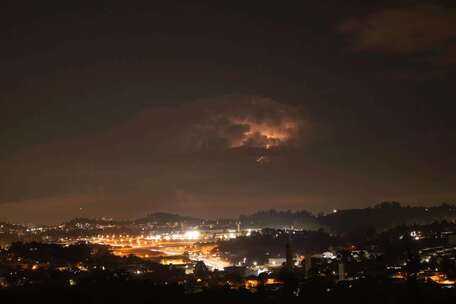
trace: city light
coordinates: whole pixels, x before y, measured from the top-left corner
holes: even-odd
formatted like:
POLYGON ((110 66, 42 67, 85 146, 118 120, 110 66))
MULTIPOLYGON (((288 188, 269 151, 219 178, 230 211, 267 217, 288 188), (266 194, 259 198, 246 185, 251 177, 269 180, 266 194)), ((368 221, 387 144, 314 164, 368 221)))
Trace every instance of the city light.
POLYGON ((186 231, 184 235, 184 238, 188 240, 197 240, 201 237, 201 233, 199 231, 195 230, 190 230, 192 231, 186 231))

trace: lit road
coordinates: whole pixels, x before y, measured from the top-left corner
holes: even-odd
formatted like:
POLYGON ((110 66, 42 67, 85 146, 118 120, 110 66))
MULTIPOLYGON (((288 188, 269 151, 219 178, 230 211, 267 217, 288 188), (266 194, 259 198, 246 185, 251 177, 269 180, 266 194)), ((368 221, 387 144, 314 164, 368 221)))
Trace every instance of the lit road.
POLYGON ((216 269, 220 270, 231 265, 229 262, 219 257, 212 254, 207 250, 202 250, 195 245, 199 240, 147 240, 139 238, 122 238, 112 237, 110 238, 95 238, 87 240, 92 243, 112 246, 114 249, 113 254, 125 256, 131 254, 139 256, 143 258, 154 257, 153 252, 166 256, 175 256, 182 255, 186 252, 189 252, 189 258, 193 261, 202 261, 212 270, 216 269))
POLYGON ((196 261, 202 261, 212 270, 216 269, 219 270, 223 270, 225 266, 226 267, 230 266, 232 265, 228 262, 224 260, 219 257, 216 257, 208 255, 198 255, 192 256, 191 254, 190 259, 196 261))

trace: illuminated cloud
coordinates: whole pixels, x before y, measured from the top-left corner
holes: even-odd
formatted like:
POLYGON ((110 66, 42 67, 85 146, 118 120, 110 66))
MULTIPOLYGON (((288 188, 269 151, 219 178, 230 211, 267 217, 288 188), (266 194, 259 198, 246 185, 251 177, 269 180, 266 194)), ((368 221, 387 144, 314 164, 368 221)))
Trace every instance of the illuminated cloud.
POLYGON ((244 147, 242 146, 265 148, 267 149, 289 143, 296 139, 300 130, 303 125, 303 120, 297 116, 293 107, 281 104, 269 99, 259 98, 253 97, 251 100, 243 101, 248 111, 240 111, 240 113, 234 113, 230 114, 229 120, 234 126, 243 126, 243 132, 230 142, 232 147, 244 147))
POLYGON ((130 134, 129 139, 132 145, 140 144, 145 146, 155 143, 155 150, 160 149, 165 152, 170 151, 177 153, 191 152, 204 150, 242 148, 260 148, 265 149, 296 144, 301 138, 306 122, 299 107, 283 104, 268 98, 253 96, 226 96, 224 97, 197 101, 174 107, 152 109, 142 113, 114 132, 116 138, 121 134, 130 134), (131 138, 131 134, 137 135, 131 138))
MULTIPOLYGON (((291 144, 299 139, 300 133, 303 129, 304 123, 300 109, 289 105, 283 104, 268 98, 252 96, 250 97, 241 97, 234 101, 229 97, 223 99, 215 103, 208 115, 206 122, 202 123, 212 126, 216 129, 214 133, 221 137, 218 139, 227 142, 229 148, 238 148, 243 147, 262 148, 266 149, 291 144), (216 122, 211 121, 213 117, 218 117, 216 122), (217 116, 215 113, 223 113, 217 116)), ((212 134, 204 134, 207 136, 212 134)))
POLYGON ((284 116, 284 120, 278 124, 259 123, 254 120, 233 118, 231 121, 235 124, 246 126, 246 131, 241 134, 240 138, 236 141, 232 142, 232 147, 239 147, 246 146, 259 147, 269 149, 269 148, 279 146, 294 139, 299 128, 298 122, 291 119, 289 121, 284 116))

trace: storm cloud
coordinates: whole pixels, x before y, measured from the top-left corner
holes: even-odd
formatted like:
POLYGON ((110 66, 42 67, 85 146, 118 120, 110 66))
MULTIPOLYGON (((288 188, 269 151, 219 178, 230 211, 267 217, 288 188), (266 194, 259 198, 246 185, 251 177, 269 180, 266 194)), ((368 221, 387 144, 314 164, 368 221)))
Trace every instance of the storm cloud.
MULTIPOLYGON (((206 197, 204 183, 220 178, 220 173, 227 175, 226 179, 230 180, 240 172, 250 170, 259 164, 257 159, 268 154, 277 157, 285 150, 297 148, 305 142, 310 126, 302 108, 281 103, 268 98, 256 96, 224 96, 171 106, 146 109, 133 116, 122 124, 108 130, 74 138, 35 145, 19 153, 1 165, 5 168, 1 183, 1 203, 11 206, 15 204, 38 205, 44 206, 46 201, 51 201, 53 206, 80 198, 81 206, 85 206, 85 197, 90 202, 91 210, 99 214, 101 197, 119 202, 119 210, 124 210, 122 206, 126 200, 135 200, 139 210, 148 209, 143 205, 157 206, 170 205, 177 206, 183 201, 195 201, 193 191, 206 197)), ((222 191, 219 185, 210 190, 216 193, 222 191)))
POLYGON ((454 200, 456 157, 454 68, 455 58, 455 8, 452 0, 362 1, 293 1, 282 5, 257 1, 143 1, 140 7, 113 0, 87 5, 71 5, 64 1, 50 5, 6 1, 0 12, 4 26, 0 28, 4 43, 0 49, 2 71, 0 85, 0 221, 58 222, 76 216, 109 216, 120 218, 143 216, 147 212, 165 211, 198 216, 233 216, 261 209, 306 209, 317 212, 341 208, 366 207, 383 200, 399 200, 405 204, 418 205, 454 200))
POLYGON ((185 153, 209 149, 224 149, 244 147, 257 148, 266 148, 297 144, 305 130, 306 123, 301 109, 294 106, 287 105, 268 98, 255 96, 226 96, 217 98, 193 102, 173 107, 166 107, 144 111, 124 126, 114 132, 111 136, 117 138, 121 134, 138 134, 138 144, 143 145, 155 144, 157 150, 163 149, 173 153, 185 153))

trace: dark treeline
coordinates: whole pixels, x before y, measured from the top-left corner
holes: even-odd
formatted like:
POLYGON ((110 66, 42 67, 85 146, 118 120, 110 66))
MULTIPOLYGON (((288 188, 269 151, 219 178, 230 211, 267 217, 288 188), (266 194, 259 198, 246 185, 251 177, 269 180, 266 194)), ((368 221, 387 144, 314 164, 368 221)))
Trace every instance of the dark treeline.
POLYGON ((290 227, 299 228, 306 230, 317 230, 322 228, 328 231, 336 233, 351 233, 361 229, 365 230, 374 229, 379 231, 388 229, 399 225, 428 224, 435 222, 456 220, 456 206, 444 203, 440 205, 432 207, 418 207, 402 206, 397 202, 383 202, 370 208, 337 210, 337 212, 326 214, 321 214, 316 216, 306 211, 277 211, 275 210, 263 211, 247 216, 241 216, 240 219, 244 226, 252 226, 276 228, 290 227))
POLYGON ((245 226, 256 226, 262 228, 268 227, 269 228, 281 228, 285 226, 292 227, 297 229, 312 230, 316 230, 322 227, 317 218, 311 213, 304 210, 302 211, 293 211, 289 210, 285 211, 278 211, 273 209, 266 211, 260 211, 251 215, 246 216, 244 215, 240 216, 239 221, 245 226))
POLYGON ((0 290, 0 299, 6 303, 74 303, 95 304, 108 303, 112 304, 123 303, 218 303, 222 304, 235 303, 303 303, 307 302, 314 303, 369 303, 378 304, 389 303, 393 304, 400 303, 453 303, 456 298, 455 289, 444 290, 433 286, 418 286, 406 284, 393 284, 374 280, 364 281, 347 286, 329 286, 324 282, 310 282, 301 286, 300 293, 296 296, 289 295, 285 291, 272 293, 260 290, 254 294, 244 289, 236 290, 224 288, 216 288, 206 289, 196 294, 186 294, 184 287, 177 284, 157 286, 154 282, 145 280, 133 281, 112 280, 108 281, 99 280, 96 284, 90 283, 80 285, 76 287, 50 287, 34 288, 36 287, 0 290))

